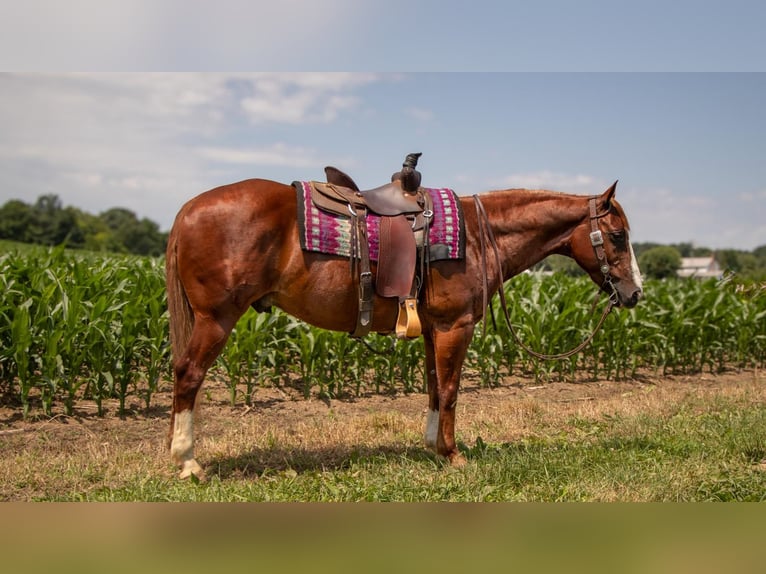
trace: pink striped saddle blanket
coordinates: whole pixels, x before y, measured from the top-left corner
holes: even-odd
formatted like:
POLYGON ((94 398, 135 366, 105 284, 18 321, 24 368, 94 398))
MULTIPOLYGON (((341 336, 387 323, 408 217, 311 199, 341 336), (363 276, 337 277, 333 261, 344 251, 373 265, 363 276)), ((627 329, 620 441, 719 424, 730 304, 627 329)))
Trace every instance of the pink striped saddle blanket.
MULTIPOLYGON (((349 257, 351 252, 351 219, 327 213, 317 208, 311 200, 311 182, 294 182, 298 201, 298 221, 301 246, 303 250, 349 257)), ((432 197, 434 214, 429 231, 429 248, 431 261, 454 259, 463 259, 465 255, 465 233, 463 217, 460 201, 452 190, 444 188, 429 188, 425 190, 432 197)), ((380 216, 368 214, 367 223, 370 259, 377 262, 379 251, 379 236, 380 216)))

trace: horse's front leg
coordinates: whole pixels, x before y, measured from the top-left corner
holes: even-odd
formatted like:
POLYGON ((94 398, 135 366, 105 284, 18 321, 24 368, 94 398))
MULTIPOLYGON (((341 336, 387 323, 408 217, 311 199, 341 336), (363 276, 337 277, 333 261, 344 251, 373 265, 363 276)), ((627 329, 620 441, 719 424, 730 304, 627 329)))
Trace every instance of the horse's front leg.
POLYGON ((439 417, 439 401, 434 344, 433 340, 429 332, 424 332, 425 360, 427 390, 428 394, 428 406, 424 438, 426 447, 437 453, 437 441, 439 417))
POLYGON ((453 466, 460 466, 466 463, 463 455, 458 451, 455 439, 455 412, 462 368, 473 333, 474 327, 473 323, 455 326, 446 332, 435 329, 431 332, 432 348, 430 352, 433 356, 429 361, 429 338, 426 336, 426 363, 429 386, 429 419, 427 423, 426 440, 441 455, 447 457, 453 466), (432 436, 428 437, 429 429, 433 435, 432 427, 436 427, 435 446, 432 436), (431 409, 438 406, 438 422, 434 424, 435 413, 431 409), (435 370, 435 387, 432 392, 432 369, 435 370))

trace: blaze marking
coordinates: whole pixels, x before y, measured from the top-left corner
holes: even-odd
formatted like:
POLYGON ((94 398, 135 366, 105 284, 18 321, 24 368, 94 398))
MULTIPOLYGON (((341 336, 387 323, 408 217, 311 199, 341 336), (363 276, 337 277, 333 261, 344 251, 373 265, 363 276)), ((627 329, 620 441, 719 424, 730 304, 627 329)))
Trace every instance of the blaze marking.
POLYGON ((632 279, 637 288, 642 289, 642 279, 640 269, 639 269, 632 245, 629 245, 629 249, 631 261, 631 267, 632 279))

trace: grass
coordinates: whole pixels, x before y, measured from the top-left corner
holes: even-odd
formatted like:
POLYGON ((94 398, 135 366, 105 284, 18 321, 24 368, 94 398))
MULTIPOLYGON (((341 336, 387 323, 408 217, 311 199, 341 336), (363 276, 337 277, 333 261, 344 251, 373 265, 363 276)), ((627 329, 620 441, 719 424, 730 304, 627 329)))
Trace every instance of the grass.
MULTIPOLYGON (((0 450, 11 454, 0 466, 1 497, 7 500, 118 501, 766 501, 766 417, 763 380, 744 375, 725 387, 712 389, 698 384, 614 385, 615 393, 590 399, 586 388, 573 400, 553 400, 556 385, 550 385, 548 398, 536 398, 532 390, 498 402, 487 388, 469 393, 458 419, 458 435, 469 464, 453 470, 420 446, 422 409, 389 410, 355 405, 355 412, 343 412, 341 404, 306 416, 284 419, 229 413, 218 416, 203 415, 197 445, 198 456, 211 478, 205 483, 177 481, 161 442, 165 421, 145 420, 146 436, 123 436, 124 421, 108 420, 98 433, 72 421, 70 429, 56 428, 54 435, 40 430, 20 449, 18 435, 0 436, 0 450), (69 447, 58 439, 61 433, 94 435, 79 446, 73 441, 69 447)), ((296 409, 306 408, 306 401, 296 403, 296 409)))

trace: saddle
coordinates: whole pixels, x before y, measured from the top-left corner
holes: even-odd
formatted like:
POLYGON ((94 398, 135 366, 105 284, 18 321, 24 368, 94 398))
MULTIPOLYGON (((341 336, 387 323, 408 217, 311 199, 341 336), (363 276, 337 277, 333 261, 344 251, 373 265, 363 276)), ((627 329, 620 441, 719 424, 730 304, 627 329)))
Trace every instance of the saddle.
POLYGON ((421 325, 417 313, 417 295, 419 282, 416 277, 417 251, 421 247, 421 267, 424 260, 423 252, 427 249, 428 228, 433 214, 430 203, 430 196, 420 188, 421 174, 415 169, 420 153, 408 154, 401 171, 392 174, 391 182, 376 188, 362 191, 350 176, 331 166, 325 168, 327 183, 311 181, 312 201, 317 208, 339 216, 351 219, 351 256, 352 274, 358 278, 359 296, 359 308, 356 327, 351 336, 361 338, 368 334, 371 328, 373 305, 373 278, 371 272, 366 217, 369 212, 380 216, 377 274, 374 283, 375 292, 382 297, 396 297, 400 303, 395 331, 397 338, 415 338, 421 334, 421 325))

